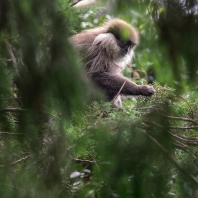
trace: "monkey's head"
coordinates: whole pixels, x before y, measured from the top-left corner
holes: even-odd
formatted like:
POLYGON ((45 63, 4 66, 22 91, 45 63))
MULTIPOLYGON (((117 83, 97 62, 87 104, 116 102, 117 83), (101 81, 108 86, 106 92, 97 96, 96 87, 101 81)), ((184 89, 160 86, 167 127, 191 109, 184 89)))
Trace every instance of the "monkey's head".
POLYGON ((107 22, 107 26, 108 28, 107 33, 110 33, 115 37, 117 44, 120 48, 120 53, 122 56, 126 55, 127 52, 131 49, 135 47, 139 42, 139 38, 138 34, 134 28, 130 25, 124 21, 123 21, 119 19, 115 19, 108 23, 107 22))
POLYGON ((131 61, 133 57, 134 53, 133 51, 135 46, 139 43, 139 36, 136 30, 129 24, 122 20, 118 19, 112 19, 102 25, 102 26, 87 30, 82 31, 82 32, 71 37, 70 41, 74 46, 80 54, 85 61, 87 70, 92 72, 113 70, 117 71, 116 68, 123 70, 131 61))
POLYGON ((119 19, 113 19, 104 24, 104 28, 102 33, 97 35, 93 43, 94 45, 100 47, 101 45, 106 52, 109 58, 115 62, 115 64, 123 68, 128 64, 129 64, 134 54, 133 50, 135 46, 139 43, 139 36, 136 30, 130 25, 124 21, 119 19))

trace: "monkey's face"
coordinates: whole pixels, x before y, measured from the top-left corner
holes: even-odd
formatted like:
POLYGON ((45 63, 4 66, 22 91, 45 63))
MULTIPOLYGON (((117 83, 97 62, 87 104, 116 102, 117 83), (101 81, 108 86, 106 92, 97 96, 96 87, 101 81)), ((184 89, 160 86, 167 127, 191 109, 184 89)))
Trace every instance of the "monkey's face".
POLYGON ((135 45, 132 41, 128 40, 123 40, 119 37, 116 34, 116 36, 113 34, 109 32, 106 33, 100 34, 95 38, 93 45, 94 45, 101 49, 99 50, 104 50, 109 59, 117 63, 119 62, 119 67, 121 63, 121 66, 122 68, 129 64, 132 59, 134 54, 133 51, 135 45))
POLYGON ((103 60, 113 61, 117 66, 123 69, 130 63, 133 57, 134 53, 133 51, 135 46, 139 43, 139 38, 138 34, 132 26, 121 20, 113 20, 108 23, 101 33, 96 36, 93 43, 91 48, 90 49, 101 55, 103 60))
POLYGON ((136 45, 134 42, 127 37, 123 37, 119 34, 117 32, 113 32, 111 33, 114 38, 116 47, 118 48, 117 53, 114 53, 114 60, 113 58, 114 63, 118 66, 123 70, 125 67, 131 63, 132 59, 134 56, 134 49, 136 45))
POLYGON ((123 40, 123 41, 119 39, 116 38, 117 45, 120 47, 120 53, 119 51, 120 56, 124 57, 126 54, 130 53, 131 49, 132 51, 135 46, 135 44, 133 44, 133 42, 129 40, 127 41, 123 40))
POLYGON ((120 50, 119 55, 123 57, 129 53, 130 55, 130 51, 137 45, 138 41, 136 37, 135 31, 133 29, 126 27, 128 28, 121 28, 118 26, 120 28, 109 28, 109 30, 107 32, 112 34, 115 38, 117 44, 120 48, 120 50))
POLYGON ((114 35, 116 39, 116 42, 119 48, 120 48, 118 53, 117 57, 114 58, 114 60, 115 64, 122 68, 123 69, 131 62, 134 55, 134 51, 133 51, 136 45, 135 44, 135 43, 128 39, 123 39, 118 35, 114 35))

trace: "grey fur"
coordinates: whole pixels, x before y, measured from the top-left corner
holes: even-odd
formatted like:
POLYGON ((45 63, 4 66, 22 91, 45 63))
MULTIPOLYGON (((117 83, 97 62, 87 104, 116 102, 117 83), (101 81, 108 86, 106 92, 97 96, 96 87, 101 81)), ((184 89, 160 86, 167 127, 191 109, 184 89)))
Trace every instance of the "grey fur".
POLYGON ((133 49, 128 46, 125 46, 125 42, 122 40, 118 40, 115 35, 119 36, 120 32, 117 32, 122 28, 127 28, 128 32, 130 29, 130 42, 136 44, 138 43, 139 39, 137 32, 130 25, 123 21, 119 19, 114 19, 103 26, 98 28, 93 29, 84 31, 71 37, 70 40, 82 57, 85 63, 87 76, 99 87, 105 92, 109 100, 112 101, 113 99, 113 104, 118 107, 122 107, 122 104, 120 95, 137 95, 150 96, 156 92, 152 86, 142 85, 138 85, 134 83, 127 78, 122 75, 122 72, 127 65, 131 62, 133 54, 133 49), (114 33, 108 33, 108 28, 113 28, 114 33), (123 49, 127 51, 123 55, 123 49), (121 48, 118 43, 123 46, 121 48))

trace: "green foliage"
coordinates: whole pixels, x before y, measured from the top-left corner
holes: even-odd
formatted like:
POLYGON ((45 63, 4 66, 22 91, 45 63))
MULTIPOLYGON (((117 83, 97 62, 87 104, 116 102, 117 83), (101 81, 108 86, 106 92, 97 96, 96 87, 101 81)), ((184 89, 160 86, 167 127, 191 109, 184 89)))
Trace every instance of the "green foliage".
MULTIPOLYGON (((130 98, 124 101, 124 109, 114 109, 107 103, 98 104, 94 103, 89 107, 88 111, 83 114, 79 123, 79 116, 75 115, 72 120, 69 131, 71 130, 70 136, 76 143, 73 148, 74 153, 76 157, 81 163, 85 163, 93 169, 93 175, 90 182, 85 186, 79 186, 77 194, 81 196, 88 197, 91 192, 100 197, 107 195, 110 197, 118 196, 129 197, 150 197, 152 192, 155 196, 170 197, 182 196, 186 196, 187 190, 183 192, 183 185, 191 185, 190 189, 196 188, 191 180, 187 182, 189 176, 185 174, 184 168, 182 174, 185 178, 185 183, 182 179, 176 161, 172 164, 170 159, 172 155, 185 167, 196 172, 197 168, 193 165, 192 161, 195 157, 197 152, 196 146, 191 147, 187 139, 196 136, 196 133, 188 133, 192 130, 190 128, 186 137, 186 131, 182 131, 182 127, 185 127, 184 119, 188 119, 188 115, 186 111, 189 98, 185 99, 176 93, 174 89, 163 87, 155 83, 155 88, 158 92, 151 98, 139 97, 135 99, 130 98), (164 148, 166 152, 160 152, 160 147, 149 140, 148 135, 150 136, 164 148), (182 137, 187 138, 185 144, 177 139, 182 137), (185 108, 180 104, 185 102, 185 108), (184 114, 179 114, 180 110, 184 114), (145 129, 148 134, 144 133, 145 129), (173 127, 181 127, 177 129, 173 127)), ((77 171, 83 170, 81 166, 77 171)))
MULTIPOLYGON (((86 28, 97 26, 111 16, 103 14, 104 8, 95 7, 82 9, 74 9, 70 7, 71 1, 62 0, 54 1, 45 0, 41 1, 35 0, 31 2, 25 1, 18 2, 3 0, 0 8, 0 77, 1 81, 0 90, 0 173, 1 177, 0 192, 2 198, 15 197, 72 197, 94 198, 115 197, 132 197, 136 198, 165 197, 197 197, 198 159, 197 155, 198 103, 198 93, 187 84, 185 84, 189 77, 194 77, 195 68, 191 61, 196 62, 196 57, 184 52, 185 45, 180 45, 180 50, 171 51, 174 55, 170 57, 169 46, 178 46, 171 39, 164 45, 162 30, 167 18, 163 18, 163 22, 153 14, 164 14, 169 9, 152 1, 114 1, 114 7, 112 2, 111 8, 115 8, 120 11, 114 13, 114 17, 119 17, 133 24, 140 31, 141 42, 136 51, 135 65, 144 75, 149 68, 153 68, 156 73, 156 81, 154 87, 157 93, 151 97, 134 97, 124 98, 123 109, 115 109, 108 103, 95 101, 90 104, 90 96, 88 86, 76 56, 67 39, 72 34, 86 28), (173 85, 180 79, 179 85, 189 92, 181 95, 173 85), (177 60, 181 67, 175 71, 174 60, 177 60)), ((131 70, 124 71, 126 76, 131 77, 131 70)), ((137 84, 145 84, 145 80, 140 79, 137 84)), ((190 52, 197 50, 194 44, 190 52)), ((194 36, 193 25, 191 32, 194 36)), ((181 35, 177 37, 182 39, 181 35)))

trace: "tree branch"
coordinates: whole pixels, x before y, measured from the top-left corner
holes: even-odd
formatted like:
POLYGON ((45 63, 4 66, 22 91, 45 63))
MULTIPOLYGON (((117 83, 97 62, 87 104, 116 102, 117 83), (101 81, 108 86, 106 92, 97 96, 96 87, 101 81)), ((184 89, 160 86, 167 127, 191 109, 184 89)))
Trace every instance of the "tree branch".
POLYGON ((0 134, 5 134, 14 135, 16 135, 14 134, 19 135, 24 133, 20 133, 8 132, 1 132, 0 130, 0 134))
POLYGON ((5 109, 0 109, 0 112, 22 112, 27 111, 27 110, 19 108, 3 108, 5 109))
POLYGON ((112 104, 114 102, 119 95, 121 91, 126 83, 126 81, 124 81, 124 82, 117 94, 113 99, 111 102, 112 104))
POLYGON ((173 129, 179 129, 183 130, 192 129, 198 129, 198 126, 193 126, 185 127, 171 126, 168 128, 173 129))
POLYGON ((194 183, 198 185, 198 183, 197 179, 182 167, 171 155, 170 156, 168 150, 166 149, 158 142, 146 132, 147 131, 142 130, 143 133, 162 151, 169 159, 181 172, 191 179, 194 183))
MULTIPOLYGON (((198 122, 197 122, 194 120, 189 118, 179 117, 170 116, 166 116, 162 114, 160 114, 161 116, 166 117, 172 119, 185 121, 192 122, 196 124, 198 124, 198 122)), ((159 114, 159 113, 158 112, 158 114, 159 114)))
POLYGON ((5 43, 9 53, 11 59, 13 63, 14 67, 16 67, 17 62, 13 52, 12 50, 12 46, 11 45, 8 41, 9 40, 5 40, 5 43))
POLYGON ((9 165, 14 165, 23 161, 24 161, 30 157, 32 155, 28 155, 28 156, 22 158, 7 165, 0 165, 0 169, 1 168, 5 167, 9 165))
POLYGON ((186 102, 188 101, 184 99, 181 95, 176 92, 173 92, 178 96, 184 101, 185 101, 189 108, 191 113, 191 118, 194 119, 194 112, 192 108, 188 102, 186 102))
POLYGON ((95 163, 95 161, 88 160, 84 160, 77 158, 73 159, 78 162, 80 162, 85 163, 83 162, 90 163, 95 163))

